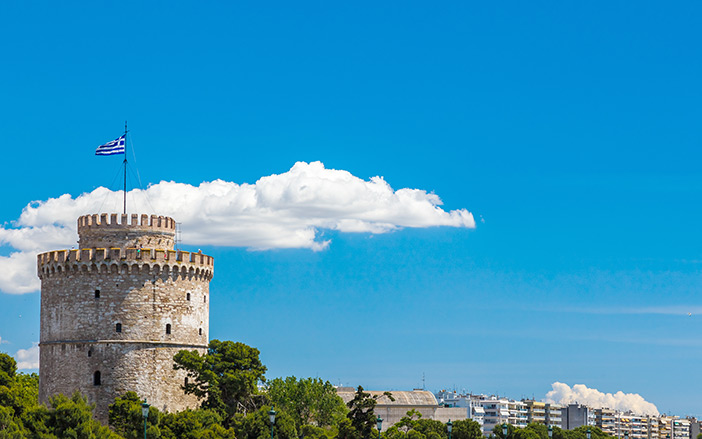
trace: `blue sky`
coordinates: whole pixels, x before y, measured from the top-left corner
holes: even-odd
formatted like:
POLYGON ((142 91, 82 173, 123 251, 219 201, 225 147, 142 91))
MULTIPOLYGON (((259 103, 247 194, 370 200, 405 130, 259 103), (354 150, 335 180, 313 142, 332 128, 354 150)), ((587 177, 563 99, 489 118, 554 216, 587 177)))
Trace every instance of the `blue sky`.
MULTIPOLYGON (((700 140, 702 58, 699 27, 702 6, 696 2, 485 3, 449 2, 439 5, 422 2, 189 3, 185 2, 2 3, 1 7, 0 121, 5 188, 0 209, 5 230, 22 227, 15 222, 29 202, 89 192, 102 185, 114 189, 120 159, 93 156, 95 146, 118 136, 128 119, 143 185, 172 181, 193 185, 218 179, 241 184, 288 172, 296 162, 322 162, 326 169, 344 170, 364 181, 380 175, 395 190, 412 187, 440 196, 445 212, 466 209, 474 215, 477 227, 405 227, 386 233, 355 233, 317 228, 316 241, 331 240, 326 249, 290 248, 253 251, 245 247, 202 245, 203 251, 215 256, 216 272, 212 285, 211 338, 238 340, 260 348, 270 376, 319 376, 333 382, 375 389, 421 387, 424 373, 428 389, 453 388, 541 399, 555 381, 585 385, 607 392, 639 393, 663 412, 702 415, 698 374, 702 353, 702 301, 698 294, 702 264, 700 140)), ((39 293, 0 293, 0 349, 14 354, 38 341, 39 293)), ((5 258, 18 249, 5 242, 0 251, 5 258)))

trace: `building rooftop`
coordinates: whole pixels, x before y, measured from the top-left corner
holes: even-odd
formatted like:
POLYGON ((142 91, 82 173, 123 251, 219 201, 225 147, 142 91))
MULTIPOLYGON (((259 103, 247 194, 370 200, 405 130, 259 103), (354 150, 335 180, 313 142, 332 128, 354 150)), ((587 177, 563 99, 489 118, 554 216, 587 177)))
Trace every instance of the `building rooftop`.
MULTIPOLYGON (((424 390, 404 391, 390 391, 395 401, 391 401, 387 396, 383 395, 384 391, 363 390, 368 393, 374 396, 379 395, 377 401, 379 405, 410 406, 438 406, 438 402, 432 392, 424 390)), ((338 388, 337 393, 346 404, 353 399, 355 394, 355 390, 346 390, 349 388, 338 388)))

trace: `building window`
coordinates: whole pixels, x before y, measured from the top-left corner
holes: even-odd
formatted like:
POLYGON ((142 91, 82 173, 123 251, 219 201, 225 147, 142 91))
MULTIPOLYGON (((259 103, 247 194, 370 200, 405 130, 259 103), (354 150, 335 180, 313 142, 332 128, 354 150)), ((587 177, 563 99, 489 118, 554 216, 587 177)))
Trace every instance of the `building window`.
POLYGON ((100 386, 101 384, 101 375, 100 371, 96 371, 94 372, 93 381, 93 385, 96 386, 100 386))
POLYGON ((189 292, 188 294, 187 292, 186 298, 189 302, 191 300, 191 296, 189 292))
POLYGON ((204 297, 204 302, 207 302, 207 298, 206 295, 202 297, 204 297))
POLYGON ((202 328, 199 328, 199 334, 201 337, 202 333, 202 328))
POLYGON ((122 331, 122 324, 120 323, 116 323, 116 327, 115 328, 117 333, 121 333, 122 331))
POLYGON ((184 385, 187 386, 188 384, 188 377, 185 377, 184 381, 184 385))
POLYGON ((171 334, 171 324, 167 324, 166 327, 166 334, 171 334))
POLYGON ((95 289, 95 298, 100 298, 100 291, 99 289, 95 289))
POLYGON ((90 357, 92 356, 92 349, 89 349, 87 354, 89 358, 90 357))

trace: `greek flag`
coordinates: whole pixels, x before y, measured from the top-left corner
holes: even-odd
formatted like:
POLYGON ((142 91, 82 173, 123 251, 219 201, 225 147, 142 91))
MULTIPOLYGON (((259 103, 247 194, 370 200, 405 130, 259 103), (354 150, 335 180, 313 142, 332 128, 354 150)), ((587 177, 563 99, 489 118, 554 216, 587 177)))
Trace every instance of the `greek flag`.
POLYGON ((95 153, 97 155, 106 155, 125 154, 125 136, 127 135, 123 135, 117 139, 109 142, 98 147, 95 153))

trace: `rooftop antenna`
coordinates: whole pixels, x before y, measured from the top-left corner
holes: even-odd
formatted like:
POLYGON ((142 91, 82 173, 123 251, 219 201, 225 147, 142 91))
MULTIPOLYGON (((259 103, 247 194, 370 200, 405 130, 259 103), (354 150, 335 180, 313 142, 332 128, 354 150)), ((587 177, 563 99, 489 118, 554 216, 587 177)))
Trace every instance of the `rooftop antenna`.
POLYGON ((425 374, 423 371, 422 376, 422 389, 425 390, 426 390, 425 383, 425 374))

